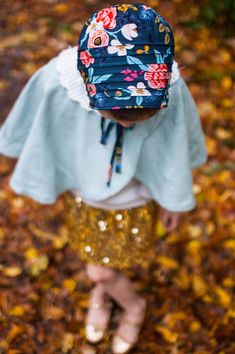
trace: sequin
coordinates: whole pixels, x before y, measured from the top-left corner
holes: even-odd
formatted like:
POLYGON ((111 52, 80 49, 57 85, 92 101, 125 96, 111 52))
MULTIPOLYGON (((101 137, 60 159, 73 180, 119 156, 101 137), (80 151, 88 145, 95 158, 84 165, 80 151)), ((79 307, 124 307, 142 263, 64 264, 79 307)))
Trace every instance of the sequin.
POLYGON ((123 224, 122 223, 118 223, 117 226, 118 229, 123 229, 123 224))
POLYGON ((110 261, 109 257, 104 257, 103 260, 104 263, 107 264, 110 262, 110 261))
POLYGON ((116 210, 111 210, 96 208, 89 206, 83 202, 79 207, 74 196, 71 191, 67 191, 62 194, 64 209, 62 214, 68 231, 70 245, 76 252, 80 259, 86 262, 109 267, 115 268, 128 273, 133 266, 137 265, 147 269, 155 256, 155 246, 156 238, 155 233, 157 217, 157 206, 152 200, 143 206, 128 209, 116 210))
POLYGON ((98 225, 101 232, 102 230, 102 232, 106 230, 107 228, 107 222, 102 220, 98 221, 98 225))
POLYGON ((75 199, 78 204, 80 204, 82 202, 82 198, 79 196, 78 195, 75 199))
POLYGON ((85 246, 85 250, 87 253, 91 252, 91 247, 89 246, 85 246))
POLYGON ((122 214, 117 214, 115 217, 117 221, 121 221, 123 217, 122 214))
POLYGON ((139 230, 137 227, 135 227, 131 229, 131 232, 134 234, 138 234, 139 230))

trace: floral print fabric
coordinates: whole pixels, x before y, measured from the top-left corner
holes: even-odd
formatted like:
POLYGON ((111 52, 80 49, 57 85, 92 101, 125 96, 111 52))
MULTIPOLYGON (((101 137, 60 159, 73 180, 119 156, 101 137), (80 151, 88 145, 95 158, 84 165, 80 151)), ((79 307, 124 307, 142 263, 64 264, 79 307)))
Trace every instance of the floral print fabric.
POLYGON ((103 9, 92 15, 83 28, 78 43, 77 68, 83 77, 90 100, 90 107, 94 109, 120 109, 149 107, 160 108, 167 106, 169 97, 168 91, 170 84, 174 52, 174 39, 172 31, 166 20, 153 9, 143 4, 138 3, 133 5, 127 4, 117 5, 103 9))

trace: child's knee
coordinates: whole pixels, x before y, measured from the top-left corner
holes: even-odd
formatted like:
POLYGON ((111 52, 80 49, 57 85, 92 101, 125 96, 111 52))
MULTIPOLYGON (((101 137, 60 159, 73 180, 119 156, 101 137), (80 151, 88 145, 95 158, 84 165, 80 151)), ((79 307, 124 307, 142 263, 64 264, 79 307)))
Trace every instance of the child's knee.
POLYGON ((95 282, 102 282, 114 280, 117 272, 114 269, 106 267, 98 266, 99 265, 88 264, 87 267, 87 273, 90 279, 95 282))

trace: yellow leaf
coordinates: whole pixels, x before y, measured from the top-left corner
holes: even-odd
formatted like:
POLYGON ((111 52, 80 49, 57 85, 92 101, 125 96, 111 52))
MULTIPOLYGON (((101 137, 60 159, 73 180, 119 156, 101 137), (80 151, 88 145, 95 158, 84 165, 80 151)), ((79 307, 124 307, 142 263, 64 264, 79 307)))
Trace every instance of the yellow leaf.
POLYGON ((28 248, 25 253, 26 258, 30 260, 38 256, 38 252, 36 248, 30 247, 32 248, 28 248))
POLYGON ((0 227, 0 240, 3 240, 5 236, 5 234, 3 230, 4 229, 0 227))
POLYGON ((37 42, 39 38, 40 33, 35 31, 36 32, 30 31, 24 31, 19 34, 20 36, 20 40, 23 42, 28 44, 37 42))
POLYGON ((68 238, 67 237, 59 236, 58 237, 54 237, 52 241, 55 248, 57 249, 61 249, 67 244, 68 240, 68 238))
POLYGON ((63 3, 55 5, 54 10, 57 12, 62 14, 68 11, 68 4, 61 4, 63 3))
POLYGON ((202 190, 201 186, 197 184, 193 184, 193 193, 196 194, 200 193, 202 190))
POLYGON ((231 61, 232 59, 231 60, 231 55, 229 51, 226 50, 221 48, 218 54, 220 55, 218 56, 222 59, 220 60, 224 63, 227 63, 231 61))
POLYGON ((76 288, 77 284, 75 280, 71 278, 67 279, 64 279, 63 284, 64 288, 70 292, 73 292, 76 288))
POLYGON ((209 137, 206 137, 206 145, 208 152, 209 155, 215 155, 217 152, 217 145, 216 140, 213 139, 209 137))
POLYGON ((67 353, 72 350, 72 349, 74 345, 74 335, 71 333, 65 333, 62 340, 62 351, 63 353, 67 353))
POLYGON ((230 306, 231 302, 231 297, 229 293, 227 292, 222 288, 218 286, 217 285, 214 289, 214 292, 217 296, 222 307, 227 308, 230 306))
POLYGON ((135 52, 138 54, 142 54, 144 51, 140 49, 139 49, 135 52))
POLYGON ((228 239, 230 240, 226 240, 224 243, 224 247, 229 249, 235 252, 235 239, 228 239))
POLYGON ((221 84, 220 84, 222 88, 222 89, 227 90, 231 89, 233 84, 232 80, 230 76, 224 76, 221 81, 221 84))
POLYGON ((29 76, 33 75, 38 68, 36 64, 36 63, 31 62, 27 61, 29 62, 25 62, 22 67, 22 70, 28 74, 29 76))
POLYGON ((9 83, 3 80, 0 80, 0 90, 2 90, 6 89, 9 85, 9 83))
POLYGON ((221 128, 217 128, 215 132, 216 136, 220 139, 222 140, 227 139, 233 138, 232 137, 232 131, 229 131, 225 129, 221 128))
POLYGON ((221 102, 222 102, 222 105, 223 107, 228 109, 233 107, 234 105, 234 101, 230 98, 223 98, 221 102))
POLYGON ((19 24, 23 24, 27 23, 28 19, 29 15, 30 17, 30 12, 27 12, 27 9, 25 12, 21 11, 23 12, 19 11, 21 12, 17 12, 17 14, 14 18, 15 22, 19 25, 19 24))
POLYGON ((41 255, 34 259, 32 264, 30 266, 30 271, 33 276, 37 276, 48 267, 49 260, 47 256, 48 255, 41 255))
POLYGON ((157 223, 156 224, 156 233, 159 238, 160 238, 166 235, 166 229, 164 225, 160 219, 159 219, 157 223))
POLYGON ((9 348, 9 344, 7 340, 3 339, 4 340, 0 340, 0 347, 3 352, 1 353, 0 351, 1 354, 3 353, 7 353, 8 354, 9 351, 6 350, 9 348))
POLYGON ((46 308, 44 311, 45 318, 48 319, 58 320, 62 318, 64 316, 64 312, 62 308, 54 306, 49 306, 51 307, 46 308))
POLYGON ((225 170, 220 172, 219 172, 217 176, 217 181, 222 183, 227 182, 231 177, 232 179, 231 172, 232 171, 225 170))
POLYGON ((2 270, 5 275, 9 277, 16 277, 22 273, 22 269, 16 266, 11 266, 13 267, 4 267, 2 270))
POLYGON ((174 281, 181 289, 186 290, 189 288, 190 284, 190 277, 187 268, 183 266, 182 265, 179 269, 179 270, 176 277, 174 277, 174 281))
POLYGON ((152 8, 156 7, 155 8, 159 5, 159 0, 150 0, 150 2, 149 6, 154 7, 152 8))
POLYGON ((188 234, 189 234, 191 238, 196 238, 200 236, 202 232, 201 228, 199 226, 195 225, 188 225, 188 234))
POLYGON ((202 297, 202 298, 205 303, 209 303, 209 304, 213 303, 213 298, 209 295, 207 294, 202 297))
POLYGON ((198 254, 200 252, 202 245, 200 241, 196 240, 193 240, 189 242, 188 243, 186 247, 187 252, 193 254, 198 254))
POLYGON ((229 277, 228 277, 224 279, 223 280, 223 286, 230 288, 231 288, 235 287, 235 280, 229 277))
POLYGON ((192 280, 193 290, 196 295, 200 297, 206 294, 208 290, 208 288, 207 284, 202 277, 198 275, 194 275, 192 280))
POLYGON ((164 318, 163 321, 167 326, 168 327, 173 328, 177 322, 178 323, 179 321, 186 320, 187 318, 187 314, 179 311, 179 312, 168 313, 164 318))
POLYGON ((17 209, 19 209, 23 208, 23 207, 25 203, 24 199, 19 197, 15 198, 14 198, 12 202, 12 206, 17 209))
POLYGON ((180 235, 173 232, 172 232, 168 234, 167 241, 168 244, 172 244, 180 241, 181 237, 180 239, 180 235))
POLYGON ((147 45, 146 44, 144 48, 147 53, 149 50, 149 46, 147 45))
POLYGON ((163 326, 158 325, 156 326, 155 327, 155 331, 159 332, 162 336, 166 342, 173 343, 175 343, 177 341, 178 335, 177 333, 171 331, 167 328, 163 326))
POLYGON ((235 310, 231 309, 229 309, 227 314, 229 318, 230 317, 235 319, 235 310))
POLYGON ((175 269, 179 267, 179 265, 174 259, 164 256, 157 256, 156 258, 156 262, 160 264, 160 265, 170 269, 175 269))
POLYGON ((12 307, 9 312, 10 314, 11 315, 16 316, 20 316, 24 315, 25 311, 25 310, 22 306, 18 305, 17 305, 13 307, 12 307))
POLYGON ((13 324, 13 325, 10 329, 7 335, 7 341, 11 342, 18 336, 24 332, 24 330, 22 326, 17 324, 13 324))
POLYGON ((208 221, 206 225, 206 231, 208 235, 210 235, 214 233, 215 229, 216 228, 214 223, 212 221, 208 221))
POLYGON ((196 320, 191 323, 189 328, 190 332, 194 332, 198 331, 201 327, 201 325, 199 321, 196 320))

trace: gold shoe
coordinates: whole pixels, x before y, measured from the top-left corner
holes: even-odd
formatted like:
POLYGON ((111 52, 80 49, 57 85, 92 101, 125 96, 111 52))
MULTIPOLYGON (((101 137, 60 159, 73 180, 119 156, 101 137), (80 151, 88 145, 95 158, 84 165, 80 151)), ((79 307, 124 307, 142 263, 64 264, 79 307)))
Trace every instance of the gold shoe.
POLYGON ((108 312, 108 318, 107 322, 103 325, 95 324, 87 322, 85 328, 85 332, 87 341, 94 344, 98 343, 103 339, 106 328, 107 330, 108 323, 111 313, 112 304, 109 301, 104 303, 91 302, 90 306, 89 307, 89 311, 100 309, 101 309, 108 312))
POLYGON ((120 323, 119 328, 117 331, 117 333, 113 339, 112 344, 112 353, 115 354, 125 354, 131 351, 137 342, 138 340, 139 333, 143 324, 146 309, 146 305, 145 303, 144 309, 142 313, 142 318, 140 321, 136 322, 128 319, 126 315, 123 316, 120 323), (119 332, 122 325, 124 325, 125 324, 136 328, 136 332, 133 341, 130 341, 123 337, 119 332))

